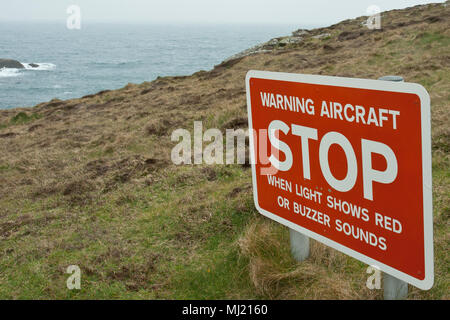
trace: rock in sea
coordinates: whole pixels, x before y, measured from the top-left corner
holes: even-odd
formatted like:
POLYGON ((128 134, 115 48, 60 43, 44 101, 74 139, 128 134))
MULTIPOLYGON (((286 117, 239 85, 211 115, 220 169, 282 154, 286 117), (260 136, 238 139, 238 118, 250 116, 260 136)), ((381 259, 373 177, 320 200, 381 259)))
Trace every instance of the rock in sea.
POLYGON ((20 62, 15 60, 9 59, 0 59, 0 69, 3 68, 10 68, 23 69, 24 67, 20 62))

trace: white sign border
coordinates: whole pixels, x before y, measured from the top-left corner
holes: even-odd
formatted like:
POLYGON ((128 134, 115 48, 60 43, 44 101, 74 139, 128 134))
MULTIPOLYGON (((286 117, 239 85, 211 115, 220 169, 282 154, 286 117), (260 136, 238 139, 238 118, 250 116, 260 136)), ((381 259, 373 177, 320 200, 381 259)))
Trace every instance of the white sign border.
POLYGON ((423 205, 424 239, 425 275, 424 280, 420 280, 369 257, 323 236, 304 228, 259 207, 257 189, 253 134, 249 135, 251 161, 252 171, 253 193, 255 206, 259 213, 286 226, 363 262, 377 267, 384 272, 424 290, 430 290, 434 283, 433 222, 432 181, 431 134, 430 97, 425 88, 419 84, 403 82, 393 82, 377 80, 326 76, 250 70, 246 76, 246 86, 249 133, 253 130, 252 121, 250 86, 250 79, 254 78, 322 85, 385 91, 416 94, 420 98, 421 106, 422 165, 423 183, 423 205))

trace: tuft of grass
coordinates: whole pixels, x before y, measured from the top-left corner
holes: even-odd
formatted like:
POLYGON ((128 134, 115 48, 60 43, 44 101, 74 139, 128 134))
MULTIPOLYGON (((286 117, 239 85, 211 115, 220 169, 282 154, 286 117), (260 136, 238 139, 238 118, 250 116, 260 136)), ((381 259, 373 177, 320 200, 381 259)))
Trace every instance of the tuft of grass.
POLYGON ((239 245, 242 255, 249 260, 247 268, 252 282, 260 298, 267 299, 353 299, 373 297, 372 293, 363 286, 364 281, 357 281, 349 279, 350 272, 363 274, 364 264, 355 264, 346 256, 312 240, 311 257, 302 263, 297 263, 290 254, 289 235, 287 228, 265 219, 259 219, 248 226, 247 230, 239 240, 239 245))
POLYGON ((19 113, 12 117, 10 121, 10 124, 13 125, 18 125, 25 124, 37 119, 41 118, 42 116, 36 113, 33 113, 29 114, 25 112, 19 112, 19 113))
POLYGON ((10 169, 11 168, 10 165, 0 165, 0 171, 6 171, 10 169))
POLYGON ((440 46, 446 47, 450 45, 450 37, 444 34, 435 32, 424 32, 418 36, 418 39, 420 44, 425 46, 427 45, 436 44, 440 46))

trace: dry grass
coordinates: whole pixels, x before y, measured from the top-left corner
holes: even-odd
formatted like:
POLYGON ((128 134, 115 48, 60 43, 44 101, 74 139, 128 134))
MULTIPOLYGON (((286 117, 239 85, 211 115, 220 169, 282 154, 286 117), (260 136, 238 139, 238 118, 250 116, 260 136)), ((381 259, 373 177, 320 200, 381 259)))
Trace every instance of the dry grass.
POLYGON ((310 259, 302 263, 296 263, 290 255, 286 229, 266 220, 255 222, 248 227, 243 236, 239 239, 238 243, 243 255, 249 258, 248 266, 250 278, 259 295, 268 299, 364 299, 377 297, 377 295, 364 287, 365 280, 363 276, 355 282, 354 275, 350 276, 345 272, 348 267, 349 258, 340 253, 312 240, 310 259))

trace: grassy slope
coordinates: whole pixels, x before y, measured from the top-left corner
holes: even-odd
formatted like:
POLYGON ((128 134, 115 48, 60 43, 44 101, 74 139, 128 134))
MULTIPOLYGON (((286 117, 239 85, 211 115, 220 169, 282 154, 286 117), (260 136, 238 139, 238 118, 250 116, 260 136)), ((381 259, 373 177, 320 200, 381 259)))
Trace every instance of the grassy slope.
POLYGON ((382 15, 383 31, 371 31, 359 25, 365 18, 346 21, 328 28, 316 29, 300 44, 277 48, 273 51, 245 57, 187 77, 167 77, 138 85, 130 84, 122 89, 66 101, 53 100, 30 109, 0 110, 0 298, 96 298, 265 298, 276 299, 331 298, 380 299, 383 292, 366 290, 366 265, 315 242, 312 243, 312 256, 306 263, 296 264, 289 255, 288 233, 285 228, 258 215, 252 203, 250 170, 242 166, 175 166, 170 163, 170 133, 177 127, 192 129, 194 120, 203 120, 205 127, 231 128, 246 126, 245 73, 251 69, 369 78, 373 79, 386 74, 403 75, 407 81, 421 83, 428 89, 432 100, 432 119, 436 280, 434 288, 426 293, 410 287, 410 299, 448 299, 450 282, 448 271, 450 152, 450 105, 449 6, 430 5, 389 12, 382 15), (67 291, 65 269, 74 263, 82 269, 82 290, 67 291), (330 37, 316 40, 310 36, 330 32, 330 37))

